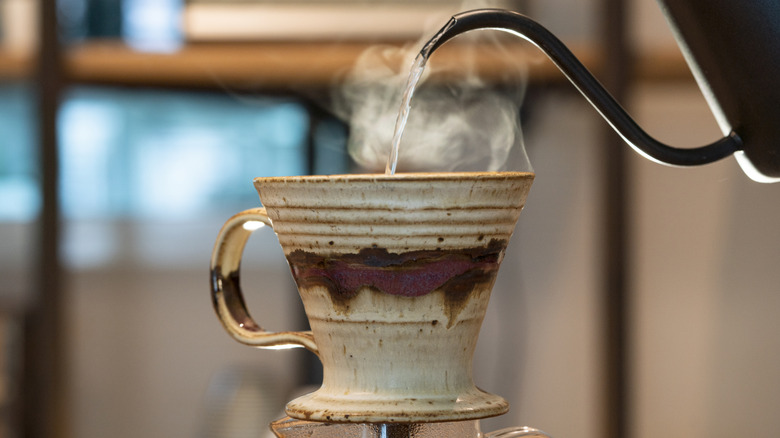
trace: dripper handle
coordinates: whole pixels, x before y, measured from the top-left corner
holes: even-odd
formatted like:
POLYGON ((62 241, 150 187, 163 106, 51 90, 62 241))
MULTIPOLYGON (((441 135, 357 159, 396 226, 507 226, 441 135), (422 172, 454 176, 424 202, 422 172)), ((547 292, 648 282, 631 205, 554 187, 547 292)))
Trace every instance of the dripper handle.
POLYGON ((483 435, 483 438, 511 438, 528 437, 551 438, 549 435, 537 429, 523 426, 524 427, 519 427, 507 428, 492 432, 483 435))
POLYGON ((303 347, 318 355, 318 349, 310 331, 299 331, 270 332, 265 330, 253 320, 246 307, 240 285, 240 264, 244 248, 249 237, 254 231, 266 225, 272 228, 272 223, 264 208, 254 208, 239 213, 229 219, 223 226, 217 238, 211 260, 211 287, 213 304, 220 321, 231 336, 239 342, 252 346, 268 348, 280 348, 303 347))

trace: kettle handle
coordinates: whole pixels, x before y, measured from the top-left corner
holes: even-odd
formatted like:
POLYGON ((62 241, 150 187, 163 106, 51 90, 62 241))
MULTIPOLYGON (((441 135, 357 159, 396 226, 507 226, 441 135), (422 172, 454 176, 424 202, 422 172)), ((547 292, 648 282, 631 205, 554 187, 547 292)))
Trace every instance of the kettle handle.
POLYGON ((511 438, 528 437, 551 438, 549 435, 537 429, 523 426, 524 427, 515 427, 502 429, 492 432, 483 435, 483 438, 511 438))
POLYGON ((527 16, 514 12, 498 9, 478 9, 457 14, 425 45, 420 53, 427 58, 437 48, 456 35, 472 30, 481 29, 492 29, 505 31, 522 37, 541 49, 622 138, 640 154, 654 161, 670 165, 683 166, 692 166, 710 163, 729 156, 743 149, 743 142, 733 129, 730 134, 708 145, 695 148, 683 149, 669 146, 653 138, 642 129, 588 70, 560 40, 547 29, 527 16))
POLYGON ((253 208, 234 215, 223 226, 218 235, 211 259, 211 287, 213 304, 217 314, 224 327, 232 337, 242 343, 256 347, 277 348, 304 347, 318 355, 318 349, 310 331, 295 331, 273 332, 266 331, 253 320, 246 307, 240 285, 240 264, 246 242, 251 234, 264 225, 273 226, 264 208, 253 208))

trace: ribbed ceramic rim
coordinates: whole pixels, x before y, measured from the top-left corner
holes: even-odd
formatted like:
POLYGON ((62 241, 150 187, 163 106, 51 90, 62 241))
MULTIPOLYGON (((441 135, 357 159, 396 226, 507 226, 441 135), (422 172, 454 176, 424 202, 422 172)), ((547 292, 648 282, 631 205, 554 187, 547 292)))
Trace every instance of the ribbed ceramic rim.
POLYGON ((397 173, 392 175, 380 173, 374 174, 346 174, 324 175, 281 176, 263 177, 257 177, 252 180, 256 182, 290 182, 297 181, 314 182, 340 180, 341 181, 373 181, 382 180, 425 181, 433 181, 467 179, 472 179, 499 180, 509 178, 533 178, 536 174, 532 172, 499 171, 501 172, 441 172, 419 173, 397 173))

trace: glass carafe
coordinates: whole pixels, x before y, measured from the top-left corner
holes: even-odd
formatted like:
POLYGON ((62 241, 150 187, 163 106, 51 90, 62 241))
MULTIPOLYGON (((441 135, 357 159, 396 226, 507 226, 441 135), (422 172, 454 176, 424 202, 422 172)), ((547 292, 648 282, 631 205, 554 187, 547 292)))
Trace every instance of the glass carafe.
POLYGON ((480 429, 479 420, 472 420, 449 422, 421 423, 330 423, 306 421, 286 417, 271 424, 271 428, 276 436, 280 438, 512 438, 527 437, 550 438, 547 434, 536 429, 525 427, 507 428, 488 433, 482 433, 480 429))

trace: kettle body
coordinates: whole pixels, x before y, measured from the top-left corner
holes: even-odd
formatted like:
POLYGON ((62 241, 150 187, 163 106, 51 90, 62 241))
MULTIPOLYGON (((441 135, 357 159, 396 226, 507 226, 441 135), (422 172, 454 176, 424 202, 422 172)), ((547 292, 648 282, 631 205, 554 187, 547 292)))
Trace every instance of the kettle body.
POLYGON ((735 130, 742 140, 742 151, 735 155, 744 171, 753 179, 770 181, 780 179, 780 3, 776 0, 752 0, 743 2, 730 0, 657 0, 690 67, 724 134, 735 130))

